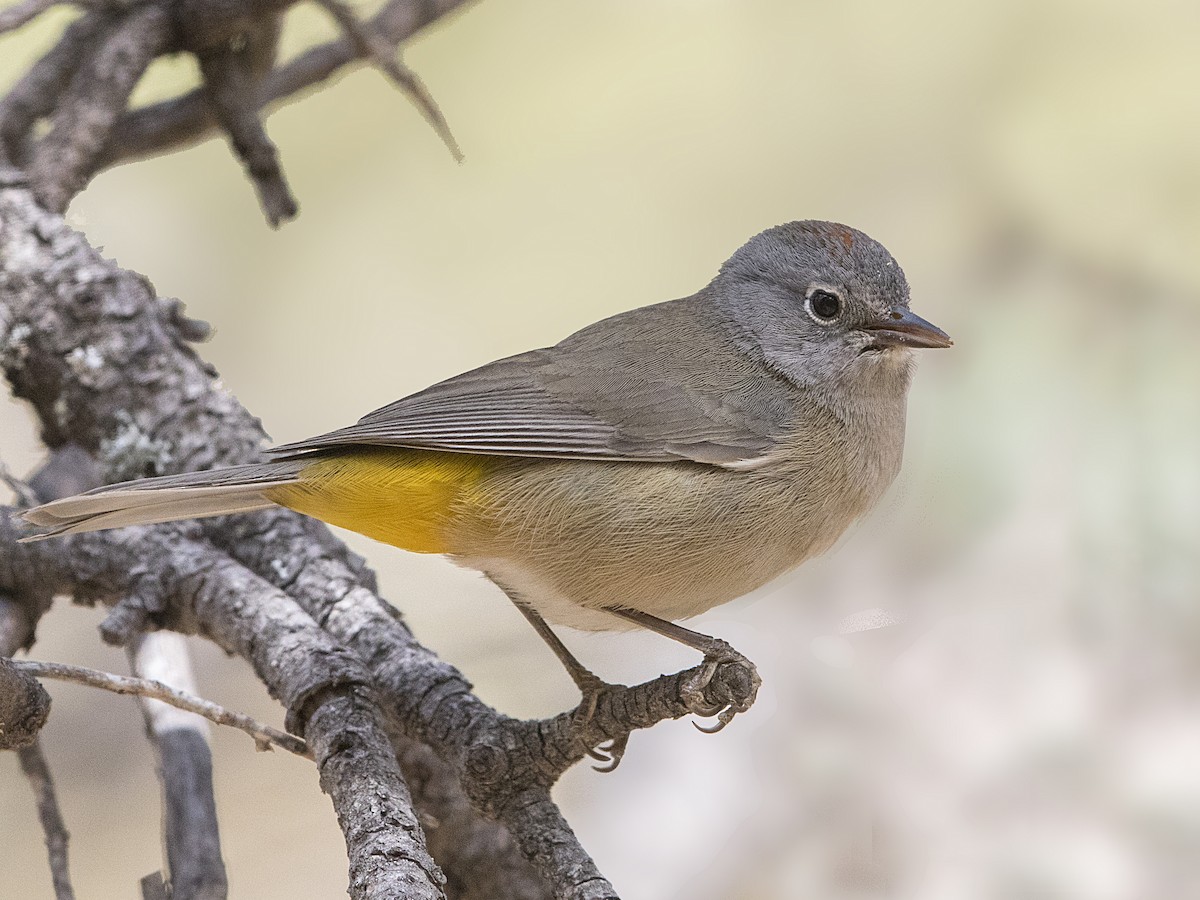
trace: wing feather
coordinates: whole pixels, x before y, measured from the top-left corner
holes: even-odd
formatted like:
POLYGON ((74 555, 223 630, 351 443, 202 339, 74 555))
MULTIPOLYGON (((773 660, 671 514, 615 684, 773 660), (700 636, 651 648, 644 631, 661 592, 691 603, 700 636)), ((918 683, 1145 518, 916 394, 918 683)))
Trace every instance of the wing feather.
POLYGON ((503 359, 447 380, 367 414, 355 425, 272 450, 279 459, 350 445, 387 446, 495 455, 657 462, 686 459, 709 464, 743 466, 769 451, 774 437, 790 417, 795 390, 735 345, 721 323, 712 320, 711 306, 695 297, 631 311, 593 325, 554 346, 503 359))

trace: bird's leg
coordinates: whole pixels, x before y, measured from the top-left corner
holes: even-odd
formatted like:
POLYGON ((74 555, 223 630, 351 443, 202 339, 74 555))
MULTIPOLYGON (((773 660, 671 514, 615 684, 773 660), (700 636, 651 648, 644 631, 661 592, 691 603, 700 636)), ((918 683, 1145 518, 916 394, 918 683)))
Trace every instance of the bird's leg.
POLYGON ((589 720, 595 709, 594 698, 610 686, 584 666, 570 651, 542 617, 527 604, 519 600, 513 600, 516 606, 561 662, 583 695, 585 701, 591 700, 587 715, 589 720))
POLYGON ((610 612, 633 623, 704 653, 704 660, 699 670, 682 686, 682 699, 694 714, 704 717, 718 716, 718 722, 713 728, 699 728, 712 734, 724 728, 735 715, 749 709, 755 699, 761 680, 754 664, 724 640, 700 633, 644 612, 626 608, 611 608, 610 612), (726 664, 737 665, 748 677, 747 689, 728 703, 715 705, 706 699, 704 693, 720 666, 726 664))
MULTIPOLYGON (((588 724, 595 713, 599 699, 606 692, 623 686, 609 684, 593 673, 576 658, 542 617, 528 605, 509 594, 514 604, 559 659, 580 691, 582 698, 575 714, 576 723, 581 728, 588 724)), ((613 740, 595 748, 587 748, 588 755, 606 765, 599 771, 612 771, 619 764, 627 738, 613 740)))

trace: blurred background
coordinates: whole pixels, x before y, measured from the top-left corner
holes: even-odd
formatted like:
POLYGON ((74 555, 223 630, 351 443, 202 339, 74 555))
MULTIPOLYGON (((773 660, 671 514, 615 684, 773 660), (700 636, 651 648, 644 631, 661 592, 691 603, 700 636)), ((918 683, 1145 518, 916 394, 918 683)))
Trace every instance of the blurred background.
MULTIPOLYGON (((911 397, 906 467, 884 504, 829 555, 765 590, 695 620, 757 661, 765 682, 756 707, 716 737, 698 734, 685 720, 636 734, 617 772, 570 771, 556 792, 580 837, 626 900, 772 900, 776 898, 1176 898, 1200 896, 1200 356, 1200 5, 1185 1, 1031 0, 914 3, 623 0, 599 3, 510 0, 475 4, 411 42, 405 56, 436 95, 467 156, 456 166, 414 108, 375 72, 363 69, 275 113, 268 124, 303 210, 298 220, 272 233, 234 159, 220 140, 101 175, 69 212, 94 243, 217 328, 204 354, 279 442, 335 428, 388 401, 493 358, 548 344, 600 316, 693 292, 753 232, 797 217, 844 220, 886 243, 907 270, 915 309, 956 337, 953 351, 924 354, 911 397)), ((137 877, 161 867, 154 766, 133 701, 53 683, 54 713, 43 734, 72 836, 72 864, 81 897, 135 897, 137 877)), ((554 714, 578 699, 556 661, 499 592, 475 574, 348 535, 424 642, 464 671, 487 701, 516 716, 554 714)), ((234 898, 340 897, 347 882, 341 835, 309 764, 282 754, 258 754, 242 733, 215 733, 217 799, 234 898)), ((26 884, 22 898, 52 897, 31 795, 12 754, 0 756, 0 835, 6 882, 26 884)), ((641 679, 695 663, 694 655, 654 636, 564 636, 606 678, 641 679)), ((124 657, 98 644, 98 613, 61 604, 43 622, 34 656, 125 671, 124 657)), ((218 702, 278 723, 282 716, 243 663, 196 644, 201 692, 218 702)), ((60 31, 66 15, 41 21, 0 42, 0 86, 9 85, 60 31)), ((19 473, 36 464, 39 444, 24 408, 0 406, 0 456, 19 473)), ((156 65, 138 95, 156 100, 194 84, 192 62, 156 65)), ((334 33, 320 12, 299 8, 288 22, 291 52, 334 33)))

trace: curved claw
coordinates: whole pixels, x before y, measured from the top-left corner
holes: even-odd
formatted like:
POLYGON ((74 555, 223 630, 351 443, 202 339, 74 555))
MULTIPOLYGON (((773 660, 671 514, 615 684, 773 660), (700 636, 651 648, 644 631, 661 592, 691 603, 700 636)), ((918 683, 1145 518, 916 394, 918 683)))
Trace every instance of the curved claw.
POLYGON ((602 748, 595 748, 595 752, 589 750, 589 755, 606 762, 606 765, 592 767, 596 772, 607 773, 614 771, 619 765, 623 758, 628 742, 628 734, 618 738, 613 738, 602 748), (608 756, 595 755, 602 751, 608 756))
POLYGON ((703 692, 708 686, 716 670, 716 666, 707 664, 683 685, 682 698, 689 712, 703 718, 708 718, 718 714, 725 708, 725 704, 711 703, 707 702, 703 692))
POLYGON ((723 717, 710 727, 701 726, 699 723, 692 722, 694 728, 702 733, 707 734, 715 734, 723 730, 730 722, 732 717, 727 719, 723 717))
POLYGON ((699 700, 688 704, 688 709, 692 714, 702 718, 711 718, 721 712, 726 708, 724 704, 717 703, 713 704, 707 704, 699 700))
POLYGON ((702 666, 683 688, 683 700, 690 712, 703 718, 717 716, 718 721, 711 726, 702 726, 694 721, 693 726, 703 733, 712 734, 723 730, 737 714, 747 711, 753 703, 760 680, 753 663, 726 645, 717 653, 707 656, 702 666), (705 701, 704 692, 714 677, 719 666, 726 663, 738 664, 748 670, 751 678, 751 688, 748 696, 733 704, 711 704, 705 701))

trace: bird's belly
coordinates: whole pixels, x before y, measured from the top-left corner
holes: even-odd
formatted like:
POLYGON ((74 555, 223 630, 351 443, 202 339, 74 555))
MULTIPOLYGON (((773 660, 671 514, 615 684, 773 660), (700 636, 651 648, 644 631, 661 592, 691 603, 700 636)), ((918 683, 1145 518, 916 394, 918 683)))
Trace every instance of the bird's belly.
POLYGON ((786 479, 768 478, 692 464, 540 462, 516 462, 489 475, 474 494, 471 506, 461 511, 450 540, 452 554, 463 564, 480 570, 551 621, 585 629, 606 630, 627 627, 626 623, 603 610, 615 607, 634 608, 671 621, 690 617, 750 592, 833 544, 854 515, 829 515, 830 505, 806 494, 802 486, 786 479))
POLYGON ((782 562, 767 575, 741 570, 737 577, 713 579, 711 570, 698 566, 692 578, 675 568, 680 578, 669 583, 648 584, 645 578, 634 576, 607 580, 599 592, 571 577, 562 578, 560 571, 550 570, 534 561, 499 557, 459 558, 464 565, 483 572, 514 598, 530 606, 549 622, 589 631, 630 630, 636 626, 628 620, 611 614, 608 609, 614 607, 636 609, 670 621, 686 619, 744 595, 795 566, 795 561, 782 562))

